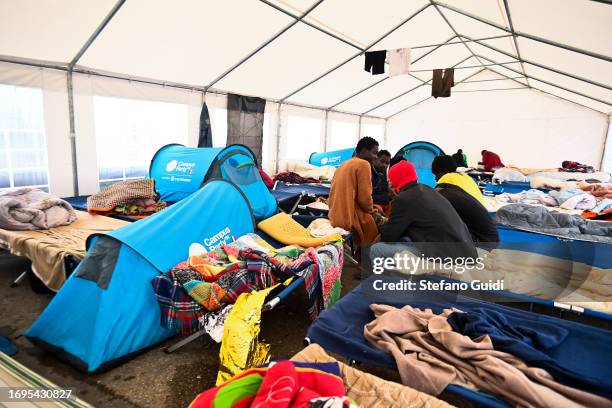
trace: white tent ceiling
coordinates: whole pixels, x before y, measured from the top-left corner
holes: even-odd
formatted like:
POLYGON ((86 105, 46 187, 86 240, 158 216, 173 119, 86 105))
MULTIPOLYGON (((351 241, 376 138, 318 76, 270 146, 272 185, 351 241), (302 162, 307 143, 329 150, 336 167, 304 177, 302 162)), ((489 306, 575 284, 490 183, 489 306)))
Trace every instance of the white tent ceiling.
POLYGON ((78 72, 109 73, 119 77, 143 79, 197 87, 202 89, 258 96, 271 100, 380 117, 389 117, 429 97, 431 69, 456 66, 455 82, 465 81, 460 89, 469 92, 530 87, 607 114, 612 112, 612 7, 608 1, 570 0, 379 0, 178 0, 171 2, 160 0, 0 0, 0 60, 45 65, 78 72), (413 75, 400 77, 372 76, 363 70, 363 51, 412 47, 413 75), (486 68, 489 75, 483 80, 468 82, 470 77, 486 68))

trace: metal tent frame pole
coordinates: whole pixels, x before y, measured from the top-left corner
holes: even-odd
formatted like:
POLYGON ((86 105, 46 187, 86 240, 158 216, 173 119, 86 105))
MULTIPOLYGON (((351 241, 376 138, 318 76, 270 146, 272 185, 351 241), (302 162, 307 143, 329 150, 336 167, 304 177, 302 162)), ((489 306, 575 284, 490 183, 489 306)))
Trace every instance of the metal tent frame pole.
MULTIPOLYGON (((585 94, 578 91, 572 90, 561 86, 531 75, 527 75, 526 78, 532 79, 550 86, 552 86, 565 91, 584 97, 603 104, 612 106, 612 102, 605 101, 585 94)), ((518 71, 510 67, 505 68, 515 73, 521 75, 520 71, 518 71)), ((494 61, 488 58, 481 56, 484 59, 489 61, 494 62, 494 61)))
POLYGON ((68 107, 70 134, 71 157, 73 172, 73 189, 75 197, 79 195, 78 168, 77 156, 76 133, 74 102, 73 75, 75 66, 80 59, 124 4, 126 0, 118 0, 107 15, 70 62, 67 67, 67 83, 68 107))
MULTIPOLYGON (((329 108, 331 109, 343 103, 364 92, 383 82, 390 78, 387 76, 376 82, 365 87, 349 96, 334 104, 329 108)), ((435 51, 441 47, 446 43, 458 37, 454 36, 449 38, 445 43, 441 44, 430 50, 418 58, 412 61, 412 65, 435 51)), ((416 78, 419 79, 421 78, 416 78)))
MULTIPOLYGON (((512 34, 512 38, 513 42, 519 61, 521 61, 521 69, 525 78, 527 75, 522 59, 519 48, 512 19, 510 10, 508 0, 503 0, 506 13, 508 19, 508 23, 512 34)), ((529 87, 529 79, 526 79, 528 85, 529 87)))
MULTIPOLYGON (((556 69, 533 61, 523 59, 522 61, 516 60, 517 63, 521 62, 538 67, 539 68, 553 72, 557 74, 562 75, 597 86, 610 90, 612 90, 612 86, 597 82, 583 77, 562 71, 556 69)), ((471 37, 465 35, 461 35, 461 37, 467 38, 480 45, 507 56, 512 58, 516 58, 505 51, 476 39, 472 39, 471 37)))
POLYGON ((564 44, 560 43, 537 36, 517 31, 513 32, 504 26, 489 20, 480 17, 447 4, 439 2, 435 0, 429 0, 434 4, 473 19, 501 30, 512 34, 516 36, 525 38, 559 48, 574 52, 591 57, 603 60, 608 62, 612 62, 612 57, 564 44))
POLYGON ((270 38, 248 54, 240 60, 209 83, 206 87, 206 90, 221 80, 263 49, 290 29, 301 21, 311 12, 325 0, 319 0, 308 8, 301 16, 297 17, 293 16, 294 20, 270 38))
MULTIPOLYGON (((281 99, 283 102, 292 96, 326 76, 340 68, 359 56, 376 45, 378 43, 391 34, 425 10, 431 6, 429 3, 418 10, 387 32, 377 39, 371 44, 364 48, 358 47, 360 52, 352 56, 321 75, 305 84, 281 99)), ((350 45, 355 46, 354 43, 350 45)))
MULTIPOLYGON (((568 99, 551 93, 543 90, 536 87, 530 86, 530 89, 537 91, 552 97, 560 99, 569 103, 574 104, 583 108, 603 115, 607 115, 607 113, 602 112, 593 108, 582 104, 578 102, 574 101, 568 99)), ((508 76, 503 73, 496 71, 492 70, 492 72, 502 76, 509 80, 512 80, 519 83, 516 79, 508 76)), ((486 60, 491 60, 486 57, 482 56, 481 57, 486 60)), ((517 72, 512 70, 510 71, 517 72)))
MULTIPOLYGON (((395 116, 400 114, 410 109, 415 106, 432 98, 432 96, 428 96, 428 97, 421 100, 393 114, 386 117, 384 121, 387 121, 395 116)), ((458 82, 456 85, 462 83, 473 82, 477 82, 475 81, 466 81, 469 79, 485 71, 487 69, 485 68, 484 68, 480 70, 458 82)))
POLYGON ((444 14, 439 8, 437 4, 432 0, 429 0, 431 5, 435 8, 438 13, 448 26, 453 32, 460 40, 471 55, 477 59, 480 64, 482 64, 482 62, 476 55, 470 47, 465 43, 463 38, 459 36, 459 34, 457 31, 444 14))
MULTIPOLYGON (((611 123, 611 117, 612 116, 608 115, 607 120, 607 126, 606 126, 604 138, 603 143, 602 153, 599 167, 600 171, 605 171, 604 167, 606 154, 608 149, 608 138, 612 130, 610 127, 611 123)), ((612 146, 609 147, 612 148, 612 146)))
POLYGON ((278 173, 279 170, 281 143, 280 135, 281 131, 281 111, 282 103, 278 102, 277 118, 276 135, 276 152, 275 169, 275 173, 278 173))

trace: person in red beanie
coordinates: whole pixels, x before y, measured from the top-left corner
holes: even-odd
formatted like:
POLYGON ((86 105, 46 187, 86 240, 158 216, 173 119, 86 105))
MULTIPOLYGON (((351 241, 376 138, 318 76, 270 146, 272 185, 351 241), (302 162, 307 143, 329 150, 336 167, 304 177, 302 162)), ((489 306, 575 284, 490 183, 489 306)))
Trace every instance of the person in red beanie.
POLYGON ((388 176, 393 188, 397 191, 397 195, 393 201, 389 220, 382 228, 380 237, 382 242, 372 246, 369 257, 392 257, 398 250, 397 246, 388 244, 408 241, 413 243, 423 255, 430 257, 477 257, 477 252, 468 229, 450 203, 439 193, 434 189, 424 184, 419 184, 415 167, 412 163, 402 160, 389 169, 388 176), (455 245, 438 245, 434 243, 458 243, 455 245), (418 245, 421 243, 433 243, 428 245, 418 245))

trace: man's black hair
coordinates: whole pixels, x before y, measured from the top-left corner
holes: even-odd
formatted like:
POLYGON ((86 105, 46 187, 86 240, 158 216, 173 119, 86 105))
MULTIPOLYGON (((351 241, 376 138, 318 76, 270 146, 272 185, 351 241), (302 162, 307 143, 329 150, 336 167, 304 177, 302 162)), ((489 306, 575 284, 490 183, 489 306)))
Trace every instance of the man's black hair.
POLYGON ((362 138, 358 141, 355 152, 358 153, 364 150, 369 150, 373 148, 374 146, 378 146, 380 144, 374 138, 366 136, 362 138))
POLYGON ((378 152, 377 157, 387 156, 387 157, 391 158, 391 155, 389 151, 383 149, 378 152))

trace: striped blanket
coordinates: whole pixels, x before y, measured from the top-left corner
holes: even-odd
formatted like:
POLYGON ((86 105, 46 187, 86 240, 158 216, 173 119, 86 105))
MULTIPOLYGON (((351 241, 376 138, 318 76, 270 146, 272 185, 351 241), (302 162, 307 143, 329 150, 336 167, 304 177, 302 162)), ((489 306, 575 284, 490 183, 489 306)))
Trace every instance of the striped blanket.
POLYGON ((177 265, 167 273, 157 276, 152 282, 162 314, 162 326, 171 329, 177 329, 184 333, 196 332, 199 327, 198 321, 207 313, 215 311, 229 304, 233 304, 240 294, 264 289, 283 282, 292 277, 303 275, 308 296, 308 312, 311 319, 315 320, 321 310, 333 304, 339 297, 343 256, 342 241, 332 242, 319 247, 303 249, 291 246, 276 250, 267 250, 261 246, 251 247, 245 246, 243 242, 252 242, 261 240, 256 234, 248 234, 245 239, 241 238, 234 243, 220 247, 210 253, 197 257, 197 264, 192 258, 177 265), (214 260, 214 265, 205 268, 205 260, 214 260), (210 274, 213 268, 216 274, 210 274))

